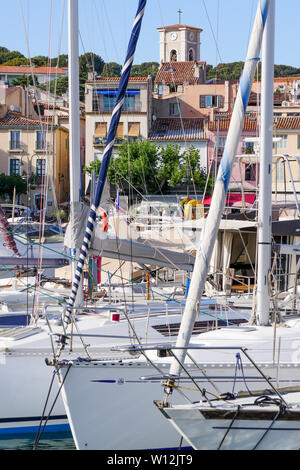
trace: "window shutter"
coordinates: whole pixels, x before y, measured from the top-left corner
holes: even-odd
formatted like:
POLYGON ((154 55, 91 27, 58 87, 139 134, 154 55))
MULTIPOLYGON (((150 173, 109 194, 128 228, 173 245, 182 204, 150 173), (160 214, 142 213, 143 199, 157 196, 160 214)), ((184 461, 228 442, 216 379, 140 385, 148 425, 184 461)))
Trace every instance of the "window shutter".
POLYGON ((224 106, 224 97, 222 95, 218 95, 218 102, 217 104, 218 108, 223 108, 224 106))
POLYGON ((128 125, 128 136, 131 137, 138 137, 140 133, 140 123, 129 122, 128 125))
POLYGON ((101 123, 96 123, 96 127, 94 137, 102 138, 106 137, 107 129, 107 123, 103 122, 101 123))
POLYGON ((116 137, 122 139, 123 139, 124 135, 123 128, 123 123, 119 123, 117 128, 116 137))
POLYGON ((200 95, 200 108, 205 108, 206 106, 206 95, 200 95))

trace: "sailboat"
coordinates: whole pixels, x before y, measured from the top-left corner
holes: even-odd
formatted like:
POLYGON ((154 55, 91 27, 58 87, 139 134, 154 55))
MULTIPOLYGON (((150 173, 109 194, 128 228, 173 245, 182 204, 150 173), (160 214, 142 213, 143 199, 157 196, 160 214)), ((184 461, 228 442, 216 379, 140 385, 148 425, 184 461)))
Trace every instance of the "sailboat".
MULTIPOLYGON (((265 306, 257 312, 258 323, 240 327, 231 327, 191 336, 207 273, 208 264, 225 201, 232 163, 235 156, 253 78, 261 47, 262 38, 271 1, 260 0, 250 41, 244 70, 221 163, 210 210, 195 261, 195 265, 176 345, 176 354, 168 354, 174 344, 171 337, 156 343, 153 335, 154 329, 149 328, 148 344, 143 344, 131 323, 129 327, 135 341, 131 346, 125 345, 114 348, 114 358, 110 360, 93 354, 70 361, 63 358, 63 348, 50 364, 55 366, 68 418, 77 449, 147 449, 176 447, 176 440, 158 410, 153 407, 153 399, 160 389, 160 381, 164 381, 167 398, 171 393, 175 404, 180 404, 183 396, 190 402, 195 401, 201 387, 205 384, 206 394, 213 397, 218 396, 227 391, 228 380, 234 378, 236 386, 243 390, 249 386, 259 389, 263 379, 257 374, 256 363, 267 377, 271 385, 278 384, 279 388, 300 385, 300 373, 298 349, 300 337, 300 319, 284 319, 283 323, 270 325, 270 313, 267 277, 270 261, 269 240, 260 237, 260 248, 267 248, 267 253, 262 253, 265 260, 262 288, 258 293, 265 300, 265 306), (253 362, 247 359, 242 362, 236 350, 242 347, 250 351, 253 362), (189 374, 195 378, 192 390, 187 376, 180 376, 181 364, 189 374), (197 351, 192 359, 188 351, 193 348, 197 351), (124 358, 123 353, 130 353, 130 357, 124 358)), ((266 226, 261 222, 260 231, 264 237, 270 223, 269 218, 266 226)), ((72 334, 67 332, 62 341, 72 340, 72 334)), ((261 140, 270 146, 268 139, 265 135, 261 140)), ((268 164, 265 175, 270 176, 268 164)), ((111 348, 116 340, 112 339, 110 343, 111 348)))
MULTIPOLYGON (((258 366, 249 356, 245 349, 245 343, 240 338, 240 352, 244 353, 262 380, 263 387, 255 390, 251 381, 247 386, 247 392, 235 393, 234 384, 227 382, 228 392, 211 400, 200 389, 201 399, 196 404, 172 405, 169 401, 170 390, 166 390, 165 401, 157 403, 158 408, 179 433, 194 449, 201 450, 299 450, 300 398, 299 378, 296 370, 299 366, 296 358, 289 365, 294 367, 290 374, 290 384, 294 379, 293 386, 285 388, 276 387, 265 374, 267 370, 261 371, 262 364, 258 366)), ((270 250, 271 236, 270 227, 271 189, 271 178, 272 138, 270 122, 272 122, 273 104, 274 36, 275 0, 270 0, 263 40, 262 75, 262 154, 260 171, 261 181, 260 206, 261 224, 258 266, 259 271, 257 311, 262 325, 254 336, 261 335, 266 338, 265 330, 270 330, 269 319, 267 275, 270 264, 270 250), (262 296, 266 296, 264 304, 262 296)), ((284 358, 278 355, 277 364, 278 368, 284 367, 284 358)), ((286 333, 280 328, 280 338, 286 340, 286 333)), ((178 351, 182 358, 187 350, 184 348, 178 351)), ((213 340, 209 347, 217 347, 213 340)), ((174 368, 180 367, 179 360, 174 368)), ((230 346, 224 342, 226 346, 230 351, 230 346)), ((179 349, 180 337, 177 342, 179 349)), ((278 377, 277 385, 281 382, 278 377)))
MULTIPOLYGON (((63 360, 76 361, 82 354, 82 346, 88 357, 102 357, 102 366, 107 361, 119 367, 119 360, 129 359, 129 364, 134 357, 131 353, 112 352, 110 346, 140 342, 169 342, 177 333, 182 314, 182 301, 140 302, 135 305, 120 303, 104 303, 100 306, 84 307, 79 302, 72 308, 62 299, 61 306, 53 305, 48 301, 44 307, 42 317, 22 327, 13 326, 0 329, 0 372, 1 376, 0 409, 0 435, 26 434, 32 436, 41 429, 46 433, 70 430, 62 398, 59 393, 60 387, 59 381, 55 380, 52 367, 46 367, 45 360, 50 363, 49 359, 57 354, 56 343, 59 338, 66 337, 66 324, 62 321, 62 311, 68 308, 71 321, 68 332, 72 333, 71 341, 63 349, 63 360)), ((76 0, 69 0, 69 23, 73 29, 72 40, 76 36, 78 42, 78 23, 76 17, 76 0)), ((204 302, 199 310, 199 318, 205 325, 207 318, 215 317, 209 309, 209 302, 204 302), (201 318, 201 311, 205 310, 201 318)), ((72 201, 78 203, 78 171, 72 181, 72 201)), ((148 251, 147 261, 157 262, 162 253, 152 249, 148 251)), ((168 445, 173 445, 177 438, 177 432, 170 432, 168 445)), ((71 113, 75 121, 78 116, 78 108, 73 104, 71 113)), ((79 146, 74 142, 72 156, 76 156, 79 146)), ((227 323, 232 321, 230 316, 218 319, 227 323)), ((177 262, 185 263, 187 258, 177 256, 177 262)), ((71 93, 78 94, 78 89, 73 83, 71 93)), ((139 18, 146 2, 140 2, 139 18)), ((77 135, 72 123, 71 130, 75 141, 77 135)), ((194 259, 189 257, 187 266, 192 266, 194 259)), ((135 374, 139 372, 139 365, 133 368, 135 374)), ((72 72, 72 77, 78 78, 78 74, 72 72)), ((69 44, 74 47, 74 42, 70 40, 69 44)), ((120 376, 119 384, 123 384, 120 376)), ((73 51, 74 57, 79 56, 73 51)), ((71 248, 77 248, 74 243, 71 248)), ((151 370, 148 364, 147 371, 151 370)), ((55 295, 59 294, 57 289, 55 295)))

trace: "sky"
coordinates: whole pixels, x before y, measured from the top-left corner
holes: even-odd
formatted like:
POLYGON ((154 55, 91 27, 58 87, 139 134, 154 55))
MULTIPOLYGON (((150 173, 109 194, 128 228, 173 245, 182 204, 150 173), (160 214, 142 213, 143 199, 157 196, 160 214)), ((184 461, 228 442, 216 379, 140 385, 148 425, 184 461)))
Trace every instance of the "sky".
MULTIPOLYGON (((156 28, 179 23, 178 9, 182 10, 181 23, 203 29, 201 36, 201 59, 214 66, 221 62, 244 61, 250 33, 257 7, 257 0, 148 0, 147 3, 138 45, 136 51, 134 63, 139 64, 143 62, 159 62, 159 34, 156 28)), ((19 51, 27 57, 40 55, 55 57, 68 52, 67 37, 67 14, 68 0, 0 0, 2 16, 0 46, 19 51)), ((126 52, 128 40, 138 4, 138 0, 79 0, 79 46, 80 54, 91 51, 101 56, 105 62, 115 62, 123 64, 126 52)), ((300 67, 299 47, 300 13, 300 0, 276 0, 275 63, 300 67)))

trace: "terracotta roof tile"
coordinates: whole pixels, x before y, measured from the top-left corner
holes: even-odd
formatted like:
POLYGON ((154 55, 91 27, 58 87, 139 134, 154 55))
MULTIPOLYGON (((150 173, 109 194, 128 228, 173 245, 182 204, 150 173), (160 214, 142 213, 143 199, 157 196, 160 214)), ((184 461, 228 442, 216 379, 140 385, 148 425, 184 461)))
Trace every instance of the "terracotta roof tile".
POLYGON ((66 69, 59 68, 53 67, 41 67, 19 66, 10 66, 0 65, 0 73, 5 73, 22 74, 32 74, 32 73, 36 75, 43 74, 51 74, 66 75, 66 69))
POLYGON ((292 129, 300 130, 300 117, 295 116, 292 116, 288 117, 275 117, 274 120, 274 126, 277 130, 279 129, 283 129, 294 130, 292 129))
MULTIPOLYGON (((256 131, 258 127, 258 122, 256 117, 255 115, 253 116, 246 116, 244 120, 243 129, 243 131, 256 131)), ((231 115, 232 114, 229 114, 228 118, 223 119, 219 119, 219 131, 228 131, 230 123, 231 115)), ((218 127, 218 120, 214 118, 214 121, 209 121, 207 125, 209 131, 217 131, 218 127)))
MULTIPOLYGON (((120 81, 120 77, 110 77, 100 76, 95 79, 87 81, 90 83, 94 83, 94 82, 98 83, 103 81, 104 82, 118 82, 120 81)), ((150 79, 147 77, 130 77, 129 79, 129 83, 132 82, 136 82, 140 81, 142 82, 146 82, 150 79)))
POLYGON ((157 30, 166 29, 166 30, 169 29, 171 30, 178 29, 186 28, 200 31, 204 31, 200 28, 199 28, 182 24, 177 24, 173 25, 165 26, 157 28, 157 30))
POLYGON ((194 84, 199 83, 199 77, 195 77, 195 66, 205 64, 205 62, 191 62, 187 61, 185 62, 167 62, 162 64, 156 76, 155 83, 161 83, 165 82, 166 84, 175 83, 182 84, 185 82, 194 84))
POLYGON ((204 140, 204 118, 193 118, 195 119, 187 118, 158 118, 153 124, 149 134, 149 138, 153 140, 204 140))
POLYGON ((40 127, 40 124, 41 125, 39 120, 26 117, 18 113, 11 111, 10 111, 2 118, 0 118, 0 127, 20 127, 33 128, 40 127))
MULTIPOLYGON (((276 127, 277 130, 300 130, 300 116, 295 116, 283 117, 274 117, 274 128, 276 127)), ((252 116, 247 115, 244 120, 243 131, 256 131, 258 128, 258 121, 254 113, 252 116)), ((231 115, 226 119, 219 119, 219 131, 227 131, 229 128, 231 115)), ((217 118, 213 121, 208 121, 208 130, 213 131, 217 131, 218 123, 217 118)))

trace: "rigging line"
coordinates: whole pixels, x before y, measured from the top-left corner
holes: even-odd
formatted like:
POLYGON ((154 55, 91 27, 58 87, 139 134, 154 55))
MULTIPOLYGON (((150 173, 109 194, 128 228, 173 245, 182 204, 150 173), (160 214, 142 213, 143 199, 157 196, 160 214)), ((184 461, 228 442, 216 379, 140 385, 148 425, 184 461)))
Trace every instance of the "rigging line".
MULTIPOLYGON (((177 94, 175 98, 177 106, 179 113, 180 124, 183 135, 183 139, 186 150, 187 148, 187 144, 186 131, 184 127, 183 118, 180 104, 179 99, 177 94)), ((190 161, 190 157, 187 149, 187 161, 190 172, 190 176, 192 180, 194 195, 195 195, 195 199, 197 199, 197 193, 195 184, 194 177, 190 161)), ((158 4, 158 7, 160 12, 162 24, 164 25, 164 23, 162 15, 162 11, 160 5, 160 0, 157 0, 158 4)), ((172 71, 171 69, 171 75, 172 83, 175 87, 176 86, 173 69, 172 71)))
MULTIPOLYGON (((63 386, 67 377, 71 367, 72 367, 72 363, 69 363, 68 366, 67 370, 63 379, 61 383, 58 391, 51 408, 50 409, 50 410, 43 426, 36 438, 36 440, 33 447, 33 450, 36 450, 38 443, 50 417, 58 398, 61 392, 63 386)), ((59 371, 57 370, 53 373, 53 375, 59 371)), ((42 416, 41 421, 41 423, 44 418, 44 416, 42 416)))
POLYGON ((223 63, 218 46, 218 43, 215 36, 214 32, 209 15, 206 7, 205 0, 202 0, 202 3, 208 20, 212 35, 216 46, 216 50, 219 57, 221 63, 223 63))
MULTIPOLYGON (((63 253, 63 257, 68 259, 71 261, 78 262, 80 258, 75 256, 70 256, 66 254, 64 254, 63 253)), ((58 254, 62 255, 62 253, 57 251, 52 248, 45 246, 44 245, 44 249, 48 250, 57 254, 58 254)), ((135 284, 140 285, 139 283, 123 277, 116 275, 116 277, 118 277, 127 281, 135 284)), ((161 293, 154 290, 155 289, 149 288, 155 293, 156 293, 161 296, 166 298, 170 298, 169 297, 161 293)), ((105 270, 97 267, 95 269, 105 273, 109 272, 105 270)), ((4 268, 8 271, 10 271, 5 265, 0 262, 4 268)), ((4 229, 1 229, 10 233, 14 234, 14 232, 4 229)), ((32 241, 30 242, 34 245, 38 245, 39 243, 32 241)), ((27 238, 21 235, 18 235, 19 237, 24 239, 25 241, 26 239, 27 238)), ((143 288, 145 288, 144 285, 143 288)), ((177 302, 176 299, 175 302, 177 302)), ((16 277, 14 274, 13 275, 16 277)))

